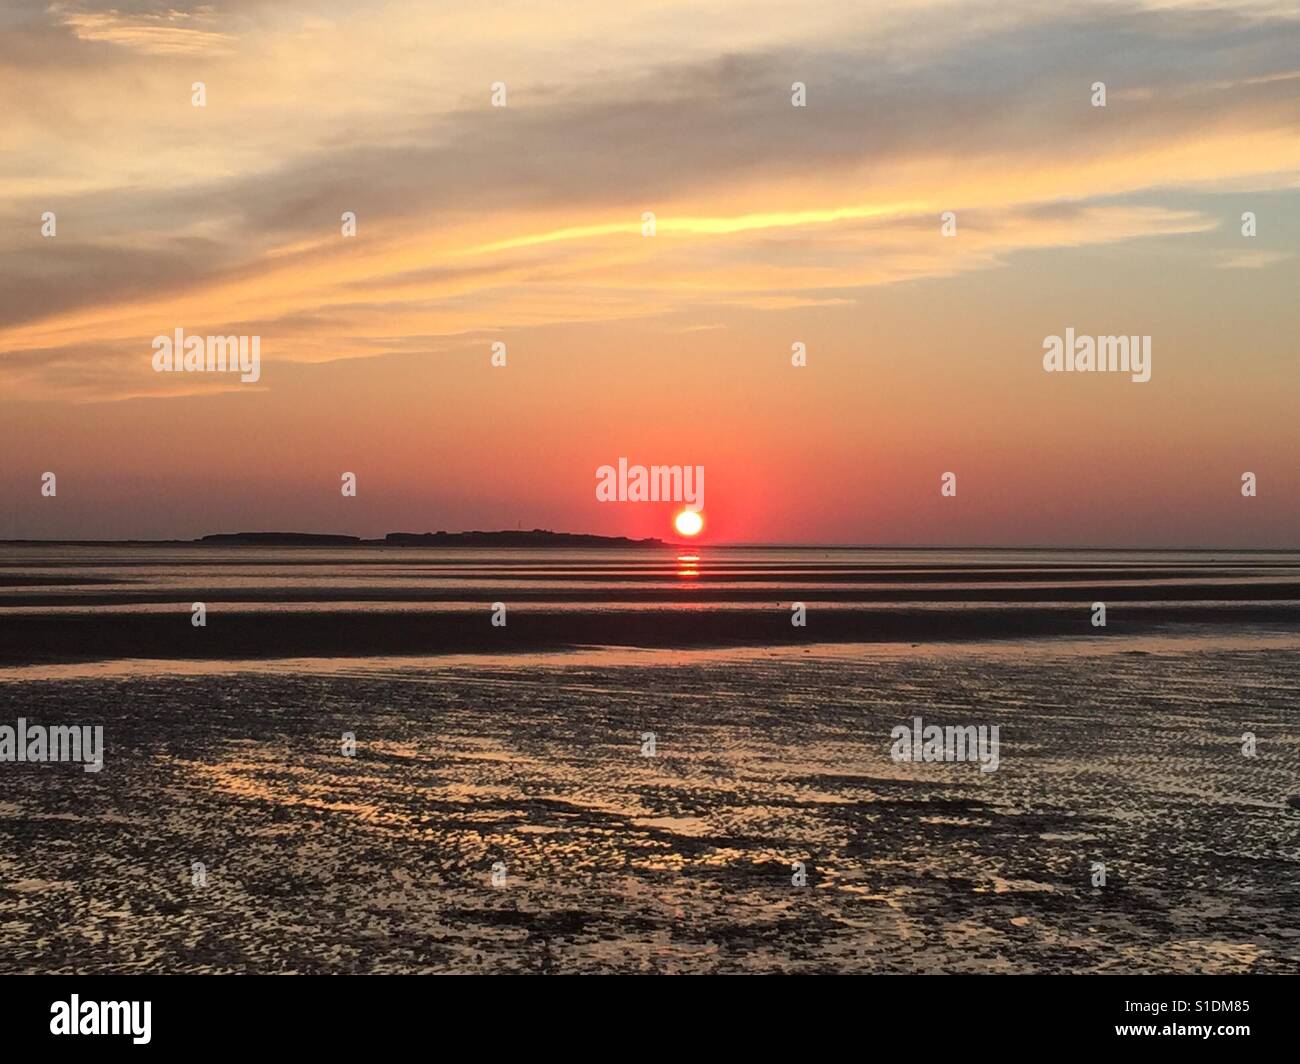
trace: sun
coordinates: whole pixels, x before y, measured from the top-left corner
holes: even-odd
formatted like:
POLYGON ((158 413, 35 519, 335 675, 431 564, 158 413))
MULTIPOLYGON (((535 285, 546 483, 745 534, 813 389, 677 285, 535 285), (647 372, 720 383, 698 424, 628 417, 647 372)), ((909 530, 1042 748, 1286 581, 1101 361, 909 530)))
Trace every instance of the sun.
POLYGON ((702 530, 703 524, 702 516, 698 512, 690 510, 683 510, 677 514, 674 520, 674 526, 678 534, 688 537, 692 537, 698 534, 702 530))

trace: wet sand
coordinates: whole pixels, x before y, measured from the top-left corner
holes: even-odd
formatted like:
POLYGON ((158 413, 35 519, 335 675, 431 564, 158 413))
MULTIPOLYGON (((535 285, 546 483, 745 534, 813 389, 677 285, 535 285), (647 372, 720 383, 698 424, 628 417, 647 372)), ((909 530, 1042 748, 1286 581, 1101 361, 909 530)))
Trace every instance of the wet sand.
POLYGON ((1300 641, 1293 635, 1239 637, 1224 629, 1181 630, 1165 637, 863 646, 806 646, 747 651, 615 651, 446 659, 96 665, 0 670, 3 718, 105 725, 106 768, 96 776, 71 765, 3 765, 0 799, 0 972, 770 971, 1023 972, 1300 972, 1300 813, 1286 799, 1300 793, 1300 641), (890 729, 920 714, 928 723, 1001 725, 1001 767, 983 775, 975 764, 905 764, 890 760, 890 729), (1241 755, 1242 732, 1257 735, 1258 757, 1241 755), (342 732, 356 732, 356 757, 341 755, 342 732), (808 886, 792 886, 792 862, 805 862, 808 886), (1106 862, 1106 887, 1091 886, 1094 861, 1106 862), (644 731, 656 733, 656 756, 642 757, 644 731), (206 886, 191 885, 194 861, 206 865, 206 886), (504 886, 490 884, 494 862, 504 864, 504 886))

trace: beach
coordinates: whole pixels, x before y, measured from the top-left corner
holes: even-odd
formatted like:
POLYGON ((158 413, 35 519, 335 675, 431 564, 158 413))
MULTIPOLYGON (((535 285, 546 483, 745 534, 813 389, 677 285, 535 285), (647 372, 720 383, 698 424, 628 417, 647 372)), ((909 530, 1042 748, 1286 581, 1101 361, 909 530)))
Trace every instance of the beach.
MULTIPOLYGON (((804 643, 649 647, 595 640, 579 647, 397 653, 209 655, 46 653, 0 667, 0 718, 104 726, 104 770, 89 774, 72 764, 0 764, 0 970, 7 972, 1300 972, 1300 809, 1300 750, 1296 727, 1300 637, 1287 601, 1245 584, 1238 598, 1277 612, 1261 623, 1197 621, 1175 597, 1151 606, 1184 618, 1121 634, 1091 626, 1088 606, 1036 605, 1072 617, 1072 634, 997 632, 996 638, 818 639, 823 611, 810 607, 806 635, 789 623, 802 570, 767 578, 782 620, 804 643), (995 772, 967 763, 900 762, 891 756, 891 730, 919 718, 936 725, 998 725, 1002 750, 995 772)), ((476 614, 490 636, 511 638, 517 615, 494 634, 486 602, 476 614)), ((605 556, 558 581, 590 583, 590 565, 627 565, 605 556)), ((680 614, 713 618, 710 604, 680 605, 680 614)), ((148 640, 129 611, 113 622, 148 640)), ((27 620, 5 616, 6 645, 27 620)))

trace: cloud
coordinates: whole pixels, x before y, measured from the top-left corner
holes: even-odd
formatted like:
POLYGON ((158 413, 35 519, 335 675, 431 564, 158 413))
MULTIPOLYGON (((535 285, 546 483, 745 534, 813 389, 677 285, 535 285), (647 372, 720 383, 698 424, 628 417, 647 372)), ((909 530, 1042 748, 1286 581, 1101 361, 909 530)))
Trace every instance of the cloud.
POLYGON ((1230 252, 1221 256, 1216 264, 1218 268, 1227 269, 1264 269, 1288 261, 1294 257, 1294 253, 1271 250, 1259 250, 1246 252, 1230 252))
MULTIPOLYGON (((0 78, 16 99, 43 99, 44 114, 11 117, 20 166, 0 184, 9 205, 0 217, 0 378, 53 387, 80 353, 90 367, 76 382, 86 392, 106 384, 92 364, 175 325, 226 333, 234 323, 261 322, 283 357, 312 362, 405 349, 409 340, 569 321, 629 320, 721 305, 769 308, 843 299, 856 288, 1003 266, 1015 251, 1204 232, 1214 221, 1176 205, 1176 190, 1294 185, 1300 172, 1300 98, 1295 91, 1300 22, 1263 8, 979 6, 883 9, 891 34, 865 33, 857 5, 828 6, 792 44, 778 44, 785 5, 757 5, 756 25, 730 39, 692 37, 684 59, 667 63, 655 40, 690 23, 685 7, 622 14, 650 27, 629 68, 597 75, 562 23, 529 36, 511 23, 509 56, 479 31, 464 38, 475 79, 441 82, 429 14, 418 6, 390 5, 367 21, 338 5, 245 5, 222 9, 148 4, 56 5, 21 31, 51 41, 60 80, 24 66, 0 43, 0 78), (510 70, 510 107, 488 107, 486 70, 510 70), (190 108, 187 87, 201 52, 211 106, 190 108), (1167 207, 1134 207, 1121 197, 1148 189, 1166 190, 1167 207), (36 231, 41 210, 58 212, 60 236, 43 241, 36 231), (958 212, 960 239, 938 237, 938 213, 958 212), (341 211, 358 212, 358 237, 339 236, 341 211), (1092 81, 1107 81, 1108 107, 1088 106, 1092 81), (808 83, 808 107, 789 106, 791 81, 808 83), (642 211, 656 212, 657 236, 640 237, 642 211), (31 368, 40 350, 51 354, 49 379, 31 368)), ((734 25, 736 8, 710 3, 697 16, 708 26, 734 25)), ((1269 262, 1258 256, 1223 260, 1226 269, 1269 262)))
POLYGON ((86 11, 83 5, 58 4, 52 7, 62 25, 68 28, 78 40, 110 43, 150 55, 170 55, 193 56, 208 54, 230 54, 239 40, 237 36, 210 28, 214 17, 209 7, 187 12, 173 8, 126 14, 118 8, 102 11, 86 11))

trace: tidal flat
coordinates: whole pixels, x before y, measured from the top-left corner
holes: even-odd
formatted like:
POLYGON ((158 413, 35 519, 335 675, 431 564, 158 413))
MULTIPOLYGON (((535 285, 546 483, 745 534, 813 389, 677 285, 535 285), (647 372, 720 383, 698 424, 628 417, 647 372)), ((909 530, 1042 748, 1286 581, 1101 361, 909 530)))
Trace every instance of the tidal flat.
POLYGON ((0 669, 0 719, 104 726, 104 771, 90 775, 72 764, 6 764, 0 774, 0 972, 1185 972, 1300 973, 1300 810, 1287 802, 1300 793, 1300 636, 1181 630, 1122 640, 1094 638, 696 650, 595 648, 570 652, 414 658, 113 662, 0 669), (1000 766, 894 762, 889 731, 919 715, 929 723, 1000 726, 1000 766), (343 754, 343 734, 355 734, 355 757, 343 754), (1243 734, 1255 736, 1255 757, 1243 754, 1243 734))

